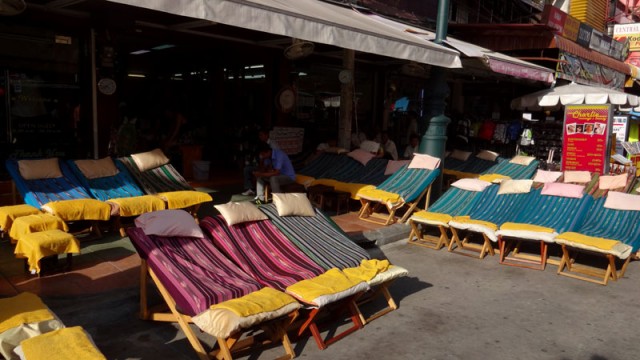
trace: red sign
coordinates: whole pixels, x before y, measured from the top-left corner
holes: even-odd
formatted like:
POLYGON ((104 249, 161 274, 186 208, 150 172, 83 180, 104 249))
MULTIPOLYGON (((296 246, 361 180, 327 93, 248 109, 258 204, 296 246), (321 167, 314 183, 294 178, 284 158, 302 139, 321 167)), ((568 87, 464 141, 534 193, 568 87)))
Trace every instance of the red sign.
POLYGON ((567 105, 565 108, 565 114, 563 136, 563 145, 562 170, 580 170, 592 172, 603 173, 605 169, 607 159, 608 139, 608 129, 609 119, 611 115, 611 105, 567 105))

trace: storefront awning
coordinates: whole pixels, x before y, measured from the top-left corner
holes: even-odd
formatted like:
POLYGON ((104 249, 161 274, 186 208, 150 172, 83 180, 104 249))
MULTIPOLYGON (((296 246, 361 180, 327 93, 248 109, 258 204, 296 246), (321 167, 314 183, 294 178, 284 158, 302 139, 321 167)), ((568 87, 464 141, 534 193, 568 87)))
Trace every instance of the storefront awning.
POLYGON ((188 17, 208 20, 223 24, 295 38, 370 53, 448 68, 462 68, 459 52, 423 39, 417 38, 392 26, 381 24, 362 13, 351 8, 334 5, 316 0, 298 0, 292 1, 270 0, 108 0, 113 2, 155 10, 188 17))
POLYGON ((579 57, 607 67, 613 70, 617 71, 626 75, 630 75, 631 73, 629 66, 623 62, 617 60, 598 52, 584 47, 570 40, 558 35, 556 35, 554 40, 556 47, 562 50, 575 55, 579 57))

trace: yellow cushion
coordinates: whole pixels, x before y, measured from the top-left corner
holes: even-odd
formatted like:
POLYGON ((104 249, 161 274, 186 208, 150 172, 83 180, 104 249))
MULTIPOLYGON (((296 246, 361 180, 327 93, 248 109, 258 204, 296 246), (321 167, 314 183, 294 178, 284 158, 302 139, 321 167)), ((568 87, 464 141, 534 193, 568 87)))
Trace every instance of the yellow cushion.
POLYGON ((607 238, 594 237, 581 234, 574 232, 566 232, 557 236, 556 239, 566 240, 575 243, 597 248, 603 250, 612 250, 620 242, 616 240, 606 239, 607 238))
POLYGON ((24 292, 13 297, 0 299, 0 333, 22 324, 34 323, 54 319, 53 314, 49 311, 47 307, 38 296, 28 292, 24 292))
POLYGON ((145 195, 136 197, 109 199, 107 202, 115 205, 117 214, 124 217, 133 216, 137 216, 149 212, 161 210, 165 210, 165 202, 159 197, 152 195, 145 195))
POLYGON ((5 206, 0 207, 0 230, 1 230, 7 233, 9 232, 14 220, 19 217, 38 214, 40 213, 40 210, 30 205, 22 204, 21 205, 5 206))
POLYGON ((48 203, 43 206, 43 210, 59 217, 65 221, 90 220, 100 220, 105 221, 110 219, 111 206, 105 202, 94 199, 76 199, 72 200, 54 201, 48 203))
POLYGON ((429 222, 446 224, 454 218, 450 215, 442 213, 431 212, 423 210, 417 212, 412 215, 412 220, 419 222, 422 222, 431 223, 429 222))
POLYGON ((376 188, 372 185, 366 184, 353 183, 337 182, 334 186, 334 190, 348 192, 351 194, 351 198, 355 200, 359 200, 358 193, 361 190, 371 188, 376 188))
POLYGON ((360 190, 357 194, 358 197, 370 200, 377 201, 385 203, 395 203, 401 201, 402 197, 398 194, 389 192, 375 188, 366 188, 360 190))
POLYGON ((31 215, 20 217, 15 220, 10 231, 10 235, 12 243, 17 242, 23 236, 31 233, 49 230, 61 230, 67 233, 68 229, 67 224, 59 217, 49 214, 42 213, 44 214, 31 215))
POLYGON ((47 230, 49 231, 36 232, 22 236, 17 243, 14 252, 15 256, 21 258, 27 258, 30 271, 40 272, 39 260, 45 257, 58 254, 75 253, 80 253, 80 248, 79 241, 71 234, 58 230, 47 230))
POLYGON ((525 231, 538 232, 553 233, 556 229, 535 225, 522 223, 506 222, 500 226, 500 230, 510 230, 525 231))
POLYGON ((353 267, 344 269, 343 271, 348 277, 365 281, 369 281, 374 278, 378 274, 384 272, 388 270, 390 266, 389 260, 367 259, 363 259, 359 267, 353 267))
POLYGON ((227 309, 239 316, 245 317, 265 312, 271 312, 279 309, 289 304, 297 302, 294 298, 280 291, 266 287, 242 297, 230 300, 217 304, 211 306, 211 309, 227 309))
POLYGON ((93 179, 105 177, 113 176, 119 173, 119 171, 110 157, 106 157, 98 160, 76 160, 75 163, 78 168, 87 179, 93 179))
POLYGON ((363 282, 359 279, 348 276, 337 268, 333 268, 314 278, 300 281, 286 288, 286 292, 305 303, 321 306, 318 299, 328 295, 334 295, 346 291, 363 282))
POLYGON ((38 359, 57 360, 75 359, 82 360, 106 360, 106 358, 96 347, 81 326, 76 326, 57 330, 28 339, 21 342, 22 348, 26 359, 40 360, 38 359))
POLYGON ((213 200, 211 196, 207 193, 199 191, 185 190, 183 191, 177 191, 158 193, 157 196, 158 196, 167 203, 167 209, 181 209, 203 203, 208 202, 213 200))
POLYGON ((313 177, 300 174, 296 174, 296 182, 307 187, 311 185, 315 179, 313 177))
POLYGON ((499 183, 503 181, 503 180, 510 179, 510 177, 504 175, 496 174, 486 174, 478 177, 479 180, 481 180, 493 183, 499 183))
POLYGON ((457 216, 453 218, 453 221, 457 222, 457 223, 473 225, 480 225, 489 228, 489 229, 494 231, 498 230, 498 226, 496 224, 489 222, 480 220, 476 220, 472 219, 468 216, 457 216))

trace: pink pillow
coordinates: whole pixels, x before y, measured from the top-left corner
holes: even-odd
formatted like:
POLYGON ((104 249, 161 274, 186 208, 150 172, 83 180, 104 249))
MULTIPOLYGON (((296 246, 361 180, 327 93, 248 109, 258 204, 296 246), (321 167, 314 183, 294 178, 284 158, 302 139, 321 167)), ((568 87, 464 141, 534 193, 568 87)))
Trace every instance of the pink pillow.
POLYGON ((627 183, 627 173, 619 175, 612 176, 610 175, 606 175, 600 176, 599 181, 599 188, 603 190, 608 190, 625 187, 627 183))
POLYGON ((562 176, 562 172, 548 171, 542 170, 538 170, 533 180, 535 182, 546 183, 550 183, 555 182, 562 176))
POLYGON ((576 198, 582 198, 584 192, 585 186, 581 185, 561 183, 545 183, 545 184, 541 192, 542 195, 546 195, 563 197, 576 198))
POLYGON ((607 195, 604 205, 605 208, 620 210, 627 210, 640 211, 640 195, 636 195, 618 192, 610 191, 607 195))
POLYGON ((143 214, 136 218, 134 222, 137 227, 141 228, 146 235, 155 235, 167 237, 192 237, 203 238, 204 234, 195 220, 190 214, 183 210, 162 210, 143 214))
POLYGON ((361 149, 356 149, 346 154, 348 156, 365 165, 376 155, 361 149))
POLYGON ((398 170, 403 166, 408 164, 411 162, 408 160, 398 160, 400 161, 389 160, 387 164, 384 174, 385 175, 389 175, 394 173, 398 170))
POLYGON ((414 168, 427 169, 432 170, 438 167, 440 163, 440 159, 429 155, 423 154, 415 154, 408 167, 409 168, 414 168))

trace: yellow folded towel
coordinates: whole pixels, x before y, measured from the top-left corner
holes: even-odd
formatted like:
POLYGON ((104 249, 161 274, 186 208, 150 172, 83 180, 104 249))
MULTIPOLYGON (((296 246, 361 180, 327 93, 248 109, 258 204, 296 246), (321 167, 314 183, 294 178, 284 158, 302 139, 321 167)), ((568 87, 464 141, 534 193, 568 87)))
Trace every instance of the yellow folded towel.
POLYGON ((521 223, 508 222, 501 225, 500 228, 502 230, 528 231, 532 232, 536 232, 553 233, 555 230, 552 228, 545 227, 536 225, 521 223))
POLYGON ((24 292, 16 296, 9 298, 0 299, 0 333, 23 324, 34 323, 54 319, 53 314, 49 311, 47 307, 37 295, 28 292, 24 292))
POLYGON ((185 190, 183 191, 177 191, 158 193, 157 196, 158 196, 167 203, 167 209, 182 209, 199 204, 207 202, 212 201, 212 197, 207 193, 199 191, 185 190))
POLYGON ((453 219, 453 217, 447 214, 432 212, 430 212, 423 210, 413 214, 412 218, 419 222, 422 219, 428 221, 438 222, 443 223, 447 223, 453 219))
POLYGON ((141 215, 141 214, 165 209, 165 204, 163 200, 156 196, 152 195, 142 195, 144 196, 139 196, 127 198, 121 198, 111 199, 106 202, 114 204, 118 207, 117 214, 124 217, 141 215))
POLYGON ((368 259, 363 259, 360 265, 361 266, 344 269, 343 272, 347 277, 352 278, 359 279, 363 281, 369 281, 375 277, 376 275, 389 269, 390 264, 388 260, 368 259))
POLYGON ((54 201, 48 203, 43 206, 44 210, 54 215, 58 216, 65 221, 90 220, 95 220, 106 221, 110 219, 111 206, 105 202, 94 199, 72 199, 74 200, 54 201))
POLYGON ((504 175, 496 174, 484 174, 486 175, 482 175, 477 179, 493 183, 499 183, 505 180, 512 179, 509 177, 504 175))
POLYGON ((470 217, 468 216, 457 216, 453 218, 453 221, 464 224, 476 225, 480 225, 489 228, 490 230, 497 231, 499 227, 495 224, 490 222, 479 220, 470 219, 470 217))
POLYGON ((13 244, 16 242, 22 237, 31 233, 52 230, 61 230, 66 232, 69 230, 67 224, 60 218, 51 214, 41 213, 42 214, 24 216, 18 218, 14 221, 9 234, 13 244))
POLYGON ((399 194, 389 192, 375 188, 365 188, 360 190, 357 194, 358 197, 367 199, 374 200, 386 203, 396 203, 403 200, 399 194))
POLYGON ((376 188, 371 185, 365 184, 355 183, 337 182, 334 186, 335 190, 340 191, 349 192, 352 199, 359 200, 358 194, 361 190, 371 188, 376 188))
POLYGON ((211 306, 211 309, 225 309, 230 311, 241 317, 246 317, 262 313, 275 311, 285 306, 297 302, 294 298, 280 291, 270 288, 264 288, 239 298, 233 299, 217 304, 211 306))
POLYGON ((39 262, 42 258, 58 254, 79 253, 80 249, 79 241, 73 235, 60 230, 48 230, 45 231, 33 233, 22 236, 16 245, 14 252, 17 258, 26 258, 29 265, 29 270, 40 273, 40 266, 39 262))
POLYGON ((40 213, 40 210, 32 206, 24 204, 20 204, 22 205, 4 206, 0 207, 0 229, 6 233, 8 233, 14 220, 19 217, 38 214, 40 213))
POLYGON ((286 291, 293 296, 302 301, 308 303, 314 303, 314 300, 321 296, 335 294, 346 290, 362 282, 360 279, 352 278, 348 276, 337 268, 333 268, 314 278, 300 281, 287 287, 286 291))
POLYGON ((296 178, 295 181, 299 184, 303 185, 306 187, 310 186, 313 182, 316 179, 313 177, 300 174, 296 174, 296 178))
POLYGON ((21 344, 26 359, 35 360, 65 360, 69 359, 84 360, 106 360, 106 358, 95 346, 81 326, 76 326, 57 330, 47 333, 22 341, 21 344))
POLYGON ((597 237, 588 236, 574 232, 566 232, 559 235, 556 239, 566 240, 571 242, 593 247, 603 250, 609 251, 614 249, 615 245, 621 242, 620 241, 597 237))

